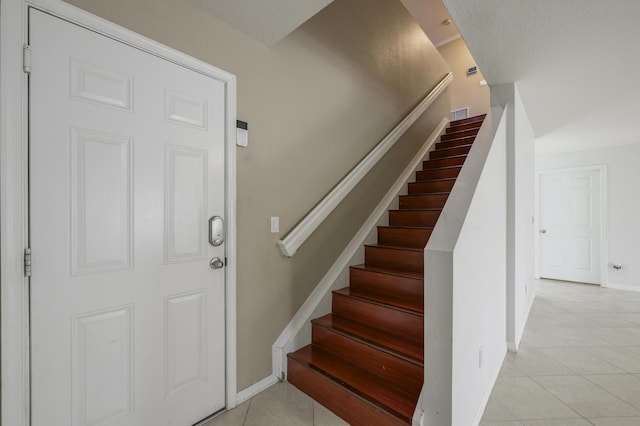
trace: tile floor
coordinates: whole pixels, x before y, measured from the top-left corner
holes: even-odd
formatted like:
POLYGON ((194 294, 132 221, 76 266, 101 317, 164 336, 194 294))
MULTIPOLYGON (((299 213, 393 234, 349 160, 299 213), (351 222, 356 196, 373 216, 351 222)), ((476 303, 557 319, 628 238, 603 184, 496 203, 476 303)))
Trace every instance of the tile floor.
POLYGON ((234 409, 224 413, 208 422, 204 426, 348 426, 348 424, 290 384, 286 382, 282 382, 271 387, 238 406, 234 409))
MULTIPOLYGON (((518 354, 508 353, 480 426, 640 426, 640 293, 611 290, 594 286, 548 281, 541 281, 518 354)), ((279 383, 232 410, 209 421, 205 426, 342 426, 347 424, 287 383, 279 383)))
POLYGON ((593 286, 542 280, 517 354, 508 353, 481 422, 481 426, 544 426, 548 425, 567 426, 615 426, 640 425, 640 293, 611 290, 593 286))

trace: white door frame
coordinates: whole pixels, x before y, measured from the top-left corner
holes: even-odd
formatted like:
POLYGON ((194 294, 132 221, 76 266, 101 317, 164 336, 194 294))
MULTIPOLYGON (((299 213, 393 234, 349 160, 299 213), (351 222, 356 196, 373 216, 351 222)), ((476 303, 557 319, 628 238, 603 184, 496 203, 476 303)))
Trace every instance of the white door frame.
POLYGON ((604 288, 608 287, 608 221, 607 208, 608 204, 607 181, 607 165, 593 165, 580 167, 536 170, 535 185, 535 209, 537 213, 537 221, 535 231, 535 278, 540 279, 540 235, 538 231, 540 227, 540 177, 545 174, 574 172, 595 171, 599 172, 600 182, 600 205, 598 206, 601 216, 601 229, 600 266, 600 285, 604 288))
POLYGON ((236 333, 236 267, 237 263, 236 218, 236 77, 231 74, 81 10, 60 0, 0 0, 0 243, 0 271, 1 395, 2 425, 30 426, 29 353, 29 293, 28 280, 24 276, 23 254, 28 245, 28 109, 27 75, 23 70, 23 56, 28 37, 27 9, 33 7, 167 60, 181 65, 220 81, 225 85, 226 132, 225 143, 226 182, 225 187, 226 257, 227 257, 225 298, 226 360, 226 408, 234 408, 237 402, 236 333))

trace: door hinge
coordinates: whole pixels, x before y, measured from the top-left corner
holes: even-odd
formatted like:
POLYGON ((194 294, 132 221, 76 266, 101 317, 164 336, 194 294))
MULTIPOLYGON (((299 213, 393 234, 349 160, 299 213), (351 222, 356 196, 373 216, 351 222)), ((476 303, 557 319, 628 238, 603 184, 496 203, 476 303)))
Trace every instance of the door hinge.
POLYGON ((24 250, 24 273, 25 277, 30 277, 31 275, 31 260, 32 262, 31 254, 31 250, 32 249, 28 248, 24 250))
POLYGON ((31 72, 32 57, 32 53, 31 46, 29 45, 24 45, 23 52, 23 71, 28 74, 31 72))

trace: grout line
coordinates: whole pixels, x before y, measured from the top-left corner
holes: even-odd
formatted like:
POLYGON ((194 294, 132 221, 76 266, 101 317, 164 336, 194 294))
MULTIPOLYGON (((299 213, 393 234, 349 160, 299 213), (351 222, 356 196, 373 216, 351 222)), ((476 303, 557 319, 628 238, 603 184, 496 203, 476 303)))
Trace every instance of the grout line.
MULTIPOLYGON (((559 402, 564 406, 573 412, 579 417, 577 418, 587 419, 583 416, 572 407, 570 406, 550 391, 540 383, 536 381, 534 377, 528 377, 541 388, 550 396, 555 399, 559 402)), ((526 420, 541 420, 539 419, 523 419, 526 420)), ((572 376, 570 375, 564 375, 567 376, 572 376)), ((574 374, 572 375, 576 375, 578 374, 574 374)), ((560 376, 555 376, 558 377, 560 376)))
POLYGON ((251 410, 254 397, 253 397, 249 399, 249 401, 248 406, 243 419, 242 426, 245 426, 250 409, 251 410))

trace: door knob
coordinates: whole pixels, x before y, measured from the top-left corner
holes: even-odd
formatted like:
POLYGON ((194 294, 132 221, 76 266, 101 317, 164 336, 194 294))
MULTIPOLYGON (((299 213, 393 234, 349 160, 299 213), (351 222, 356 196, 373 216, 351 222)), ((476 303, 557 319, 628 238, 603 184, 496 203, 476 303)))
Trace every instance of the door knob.
POLYGON ((224 267, 224 263, 219 257, 215 257, 211 259, 210 263, 210 267, 213 269, 219 269, 224 267))
POLYGON ((548 231, 546 229, 542 229, 538 231, 542 234, 544 234, 548 231))

